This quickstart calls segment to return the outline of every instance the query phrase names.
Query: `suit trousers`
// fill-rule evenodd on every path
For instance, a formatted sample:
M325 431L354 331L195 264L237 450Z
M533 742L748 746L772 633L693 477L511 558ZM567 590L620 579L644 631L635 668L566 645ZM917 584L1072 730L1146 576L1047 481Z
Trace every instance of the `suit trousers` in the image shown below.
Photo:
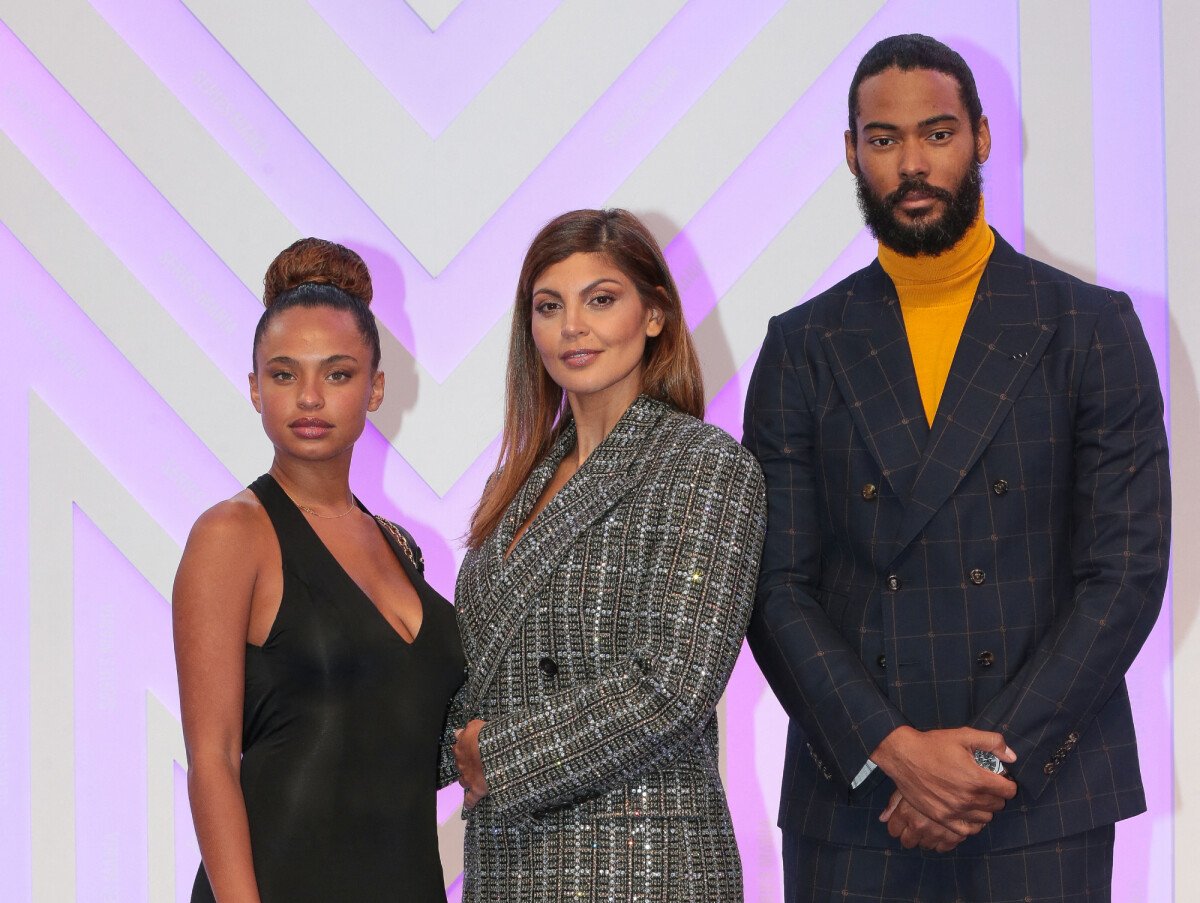
M812 839L784 830L785 903L881 903L895 901L927 903L1024 903L1028 901L1069 901L1073 903L1110 903L1114 829L1110 824L1057 840L979 855L846 846Z

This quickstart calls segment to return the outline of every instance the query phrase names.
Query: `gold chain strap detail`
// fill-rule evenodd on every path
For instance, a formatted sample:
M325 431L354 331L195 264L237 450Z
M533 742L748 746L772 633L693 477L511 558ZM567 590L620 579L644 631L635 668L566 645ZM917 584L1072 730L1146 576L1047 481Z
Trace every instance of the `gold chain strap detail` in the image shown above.
M405 555L413 566L417 571L423 571L424 565L423 554L419 560L415 557L410 544L404 534L395 524L380 516L376 515L377 521L384 526L393 538L397 541Z

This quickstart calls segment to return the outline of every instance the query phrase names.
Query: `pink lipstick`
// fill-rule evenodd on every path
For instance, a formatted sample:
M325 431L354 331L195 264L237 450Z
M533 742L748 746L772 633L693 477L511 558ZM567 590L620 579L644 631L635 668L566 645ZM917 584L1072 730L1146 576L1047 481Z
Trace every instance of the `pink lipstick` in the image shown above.
M289 426L297 436L308 439L318 439L324 437L334 428L332 424L318 418L304 417L291 422Z
M568 367L577 368L581 368L586 366L596 359L601 352L597 350L589 349L573 349L561 355L560 358Z

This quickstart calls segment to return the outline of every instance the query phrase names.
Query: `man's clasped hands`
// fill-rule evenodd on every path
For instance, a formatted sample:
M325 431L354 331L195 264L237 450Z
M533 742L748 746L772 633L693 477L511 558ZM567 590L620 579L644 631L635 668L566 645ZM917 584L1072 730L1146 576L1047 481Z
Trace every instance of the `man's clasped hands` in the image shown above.
M880 818L905 848L918 847L947 853L968 837L981 831L1018 791L1013 779L978 766L974 754L976 749L994 753L1003 763L1012 764L1017 758L1000 734L964 728L921 731L905 726L896 729L883 740L871 756L872 761L894 781L896 788Z

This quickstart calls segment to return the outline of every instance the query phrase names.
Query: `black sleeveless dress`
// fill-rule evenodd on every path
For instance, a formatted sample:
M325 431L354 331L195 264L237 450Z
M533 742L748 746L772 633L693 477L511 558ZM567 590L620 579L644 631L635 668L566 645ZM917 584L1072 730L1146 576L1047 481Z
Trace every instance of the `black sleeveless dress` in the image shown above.
M437 838L436 790L439 743L449 700L463 680L465 664L452 606L425 582L419 548L405 532L380 519L380 527L416 590L423 607L422 626L411 644L405 642L344 570L273 478L266 474L250 485L274 524L282 552L284 590L279 613L262 648L247 644L241 782L248 816L255 873L263 903L407 901L445 901ZM202 864L193 887L192 903L214 899Z

